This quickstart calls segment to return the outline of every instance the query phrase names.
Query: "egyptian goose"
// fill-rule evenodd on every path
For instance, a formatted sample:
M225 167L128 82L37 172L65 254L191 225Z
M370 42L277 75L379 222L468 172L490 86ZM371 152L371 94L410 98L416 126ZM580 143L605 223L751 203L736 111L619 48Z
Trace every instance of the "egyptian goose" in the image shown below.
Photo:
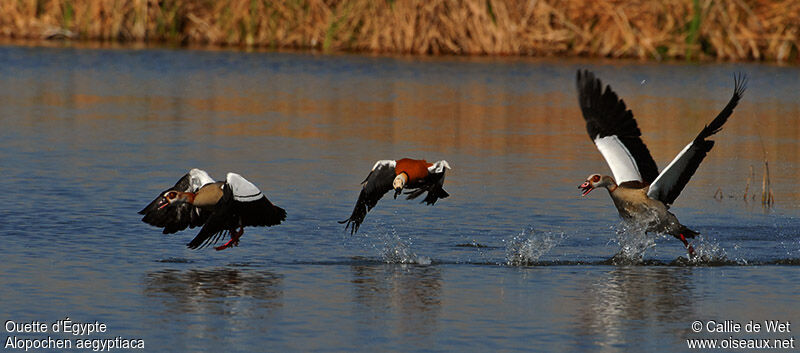
M197 236L186 245L192 249L201 248L216 242L226 233L230 234L230 240L222 246L215 247L216 251L237 245L245 226L270 226L280 224L286 217L285 210L272 204L257 187L236 173L228 173L225 182L215 182L204 170L192 169L171 188L164 191L138 214L144 215L142 221L157 227L163 227L163 233L168 234L199 226L203 226Z
M607 85L604 91L600 80L588 71L577 71L577 85L580 106L586 123L587 132L611 169L614 177L592 173L580 187L583 197L596 188L603 187L607 189L621 217L646 227L646 231L672 235L683 242L691 258L695 251L685 238L694 238L698 233L679 223L678 218L667 210L681 192L704 158L714 145L714 141L706 139L719 131L732 113L746 89L746 76L735 75L733 96L725 107L672 161L660 174L648 149L641 139L641 133L631 111L627 109L625 104Z
M362 183L363 186L351 216L347 219L338 223L342 224L346 223L345 231L350 226L351 234L355 234L363 221L366 215L388 191L395 190L394 199L405 189L413 189L405 193L408 199L414 199L423 193L428 192L423 202L432 206L438 199L450 196L443 188L446 169L450 169L448 162L443 160L433 163L429 163L425 160L417 160L405 158L398 160L380 160L376 162L371 171Z

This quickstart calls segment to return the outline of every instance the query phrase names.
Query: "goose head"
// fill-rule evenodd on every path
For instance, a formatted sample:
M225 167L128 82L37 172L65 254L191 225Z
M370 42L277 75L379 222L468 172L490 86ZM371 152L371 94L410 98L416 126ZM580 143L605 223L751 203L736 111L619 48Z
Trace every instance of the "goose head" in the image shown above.
M399 194L400 194L408 179L407 173L403 172L401 174L397 175L393 181L393 187L395 191L394 199L395 198L396 199Z
M577 187L582 190L582 196L585 196L595 188L604 187L608 188L616 185L612 177L606 175L592 174L585 180L586 181Z
M165 192L159 200L158 209L162 209L174 203L181 202L191 202L191 198L192 194L188 193L180 192L173 190Z

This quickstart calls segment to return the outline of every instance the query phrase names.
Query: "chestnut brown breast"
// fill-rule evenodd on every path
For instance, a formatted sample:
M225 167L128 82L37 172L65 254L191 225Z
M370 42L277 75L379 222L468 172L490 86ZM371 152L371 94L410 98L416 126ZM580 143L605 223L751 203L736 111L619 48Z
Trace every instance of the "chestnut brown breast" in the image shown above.
M428 176L428 167L433 165L425 160L416 160L405 158L396 161L395 171L395 175L398 175L404 172L408 175L408 183L414 182L418 180L422 179Z

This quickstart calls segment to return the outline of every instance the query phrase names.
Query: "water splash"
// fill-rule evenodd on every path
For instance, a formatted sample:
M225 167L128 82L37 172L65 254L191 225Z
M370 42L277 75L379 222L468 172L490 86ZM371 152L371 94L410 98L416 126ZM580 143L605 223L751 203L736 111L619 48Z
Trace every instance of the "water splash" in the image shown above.
M503 240L506 245L506 264L512 266L525 266L537 263L540 258L560 243L566 238L565 233L541 232L536 232L532 226L529 226L517 235L507 240Z
M411 237L400 237L393 226L389 226L381 229L389 229L385 231L378 232L374 242L370 246L380 254L382 262L392 264L407 264L430 265L432 261L430 257L418 255L412 250L413 242Z
M387 263L406 264L431 265L431 259L428 257L418 255L411 250L412 243L410 239L403 239L398 237L389 240L385 243L381 253L383 261Z
M623 221L615 229L616 237L612 238L609 242L614 242L618 244L620 251L610 259L611 263L616 265L627 264L636 264L642 262L645 254L648 250L656 246L655 237L651 234L646 233L647 222L640 223L628 222Z
M616 237L609 242L615 242L619 245L620 251L605 263L613 265L637 265L646 264L644 257L649 250L655 248L657 238L675 240L673 236L666 234L647 233L648 222L630 222L622 221L616 228ZM717 240L708 239L702 235L698 236L690 241L695 251L695 256L691 258L687 255L678 257L673 263L674 265L703 266L729 264L748 264L745 259L730 260L726 251Z
M686 260L687 264L692 265L706 266L710 265L731 264L747 265L748 261L743 258L739 258L729 259L727 252L720 244L719 242L713 239L707 239L704 235L699 235L691 242L695 250L695 257Z

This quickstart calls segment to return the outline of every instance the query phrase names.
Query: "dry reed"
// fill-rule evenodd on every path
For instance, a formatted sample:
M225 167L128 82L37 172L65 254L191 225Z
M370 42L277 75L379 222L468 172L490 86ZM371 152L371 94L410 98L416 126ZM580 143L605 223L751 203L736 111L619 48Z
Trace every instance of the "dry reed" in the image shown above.
M744 192L743 199L746 203L749 191L751 181L754 180L754 169L752 165L750 165L750 173L747 178L746 181L746 187ZM754 199L755 195L753 195Z
M771 184L769 174L769 167L768 162L765 158L764 165L764 172L762 180L762 193L761 202L762 206L768 207L772 207L774 203L774 198L773 193L771 188Z
M235 0L0 0L0 36L15 38L67 37L81 40L159 42L332 50L423 54L603 56L666 59L798 61L800 22L800 2L792 0L643 0L639 1L605 0L596 1L566 0L501 1L495 0L299 0L291 1Z

